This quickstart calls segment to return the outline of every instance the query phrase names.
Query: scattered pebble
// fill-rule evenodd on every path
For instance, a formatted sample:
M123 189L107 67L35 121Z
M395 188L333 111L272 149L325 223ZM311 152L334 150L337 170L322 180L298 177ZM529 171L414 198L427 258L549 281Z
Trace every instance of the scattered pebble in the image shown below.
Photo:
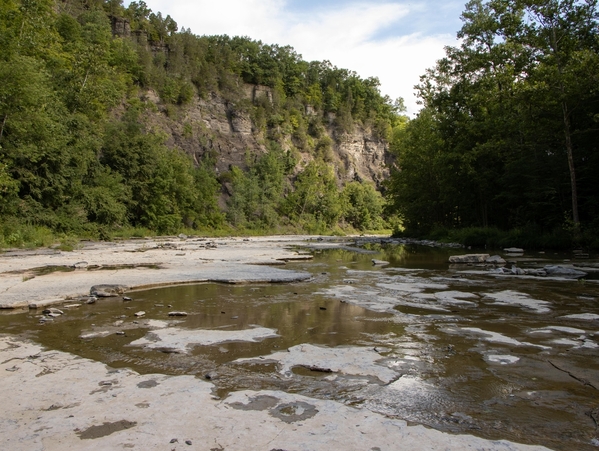
M168 313L168 316L177 316L181 317L184 316L188 316L188 313L183 311L173 311Z
M54 314L58 316L64 314L64 312L56 308L49 308L42 311L42 313L49 315Z
M144 311L140 311L133 314L137 317L141 317L145 316L146 312Z

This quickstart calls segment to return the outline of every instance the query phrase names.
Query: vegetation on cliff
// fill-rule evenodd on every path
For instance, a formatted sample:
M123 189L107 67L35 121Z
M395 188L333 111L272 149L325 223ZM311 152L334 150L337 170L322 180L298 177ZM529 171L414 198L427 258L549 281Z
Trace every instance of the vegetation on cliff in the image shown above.
M120 0L5 0L0 8L0 245L10 246L43 239L51 233L74 233L102 237L124 228L144 228L160 233L173 233L183 228L206 229L231 226L259 229L289 227L295 230L330 230L340 225L360 230L381 226L382 198L372 185L358 181L343 185L333 175L330 135L323 132L325 126L347 133L358 126L385 140L400 120L396 104L380 94L377 79L362 79L349 70L335 68L327 62L305 62L292 48L264 44L244 37L198 36L179 28L171 17L152 12L142 0L124 8ZM243 165L218 174L215 170L216 156L211 150L193 156L170 144L168 134L148 118L157 114L176 119L181 110L199 99L211 100L215 95L231 106L229 115L242 114L250 117L252 130L259 137L263 152L248 155ZM263 95L248 100L242 92L247 83L265 87ZM154 102L143 100L146 92L158 92L161 111ZM311 160L299 165L298 152L308 152ZM227 203L219 202L220 189L225 190Z

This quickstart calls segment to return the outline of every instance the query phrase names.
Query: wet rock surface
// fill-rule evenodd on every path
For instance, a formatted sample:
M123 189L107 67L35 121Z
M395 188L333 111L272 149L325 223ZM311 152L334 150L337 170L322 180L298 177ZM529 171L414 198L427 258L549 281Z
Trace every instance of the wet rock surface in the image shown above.
M284 264L283 260L297 258L299 254L290 247L303 243L303 237L259 237L245 242L237 238L217 239L208 242L202 238L177 238L176 246L166 238L133 240L114 243L84 242L80 248L71 252L25 251L10 251L0 255L0 309L25 308L40 308L64 303L71 299L91 296L94 300L118 296L135 289L194 282L251 283L286 283L304 280L311 276L307 273L266 266L272 264ZM88 266L81 265L83 257ZM218 247L218 257L213 250Z
M137 291L127 303L119 296L60 310L64 313L40 325L41 309L0 315L0 329L14 337L26 335L49 347L36 358L36 349L18 350L30 345L15 337L4 349L1 372L21 382L21 393L51 416L41 427L53 427L60 417L50 415L80 402L88 417L73 411L78 432L124 421L137 424L93 440L76 440L121 448L133 444L161 450L175 437L180 448L194 447L208 437L217 449L240 449L250 441L261 449L330 449L331 439L347 449L534 449L542 445L555 450L596 450L596 427L591 413L597 408L599 334L599 284L591 276L579 281L562 277L493 276L487 265L451 267L448 261L456 248L414 247L360 237L357 241L314 240L307 243L315 259L288 263L287 271L310 274L310 280L280 285L201 284ZM75 375L72 365L100 365L77 401L52 392L65 389L64 383L50 389L44 384ZM525 253L509 263L529 271L563 264L567 256ZM194 418L174 427L169 416ZM56 430L43 430L44 442L52 443ZM24 437L34 430L16 420ZM118 407L101 410L111 415L98 416L98 404ZM390 263L385 266L372 266L372 258ZM218 431L235 425L232 436ZM185 312L189 315L169 318L169 312ZM15 402L14 419L23 415ZM135 318L133 313L144 310L145 317ZM50 364L55 355L66 360ZM408 426L406 421L433 429ZM284 429L280 439L268 442ZM157 410L165 412L159 421Z
M6 448L17 451L37 449L54 450L71 449L86 450L131 448L160 449L180 443L191 447L195 441L229 450L247 450L250 443L253 449L330 449L331 442L342 449L439 449L470 449L542 451L547 448L520 445L506 441L494 442L466 435L452 435L418 426L409 426L403 421L389 418L367 411L346 406L338 402L314 399L278 391L237 391L221 401L211 395L211 384L189 376L152 376L161 382L149 389L139 389L148 378L130 370L109 370L102 364L61 352L47 351L29 342L0 337L0 356L18 362L19 373L10 373L1 379L5 406L2 415L6 420L0 422L0 435ZM113 379L105 391L94 389L108 375ZM61 405L50 404L50 399L61 398ZM0 370L4 371L7 363L0 363Z

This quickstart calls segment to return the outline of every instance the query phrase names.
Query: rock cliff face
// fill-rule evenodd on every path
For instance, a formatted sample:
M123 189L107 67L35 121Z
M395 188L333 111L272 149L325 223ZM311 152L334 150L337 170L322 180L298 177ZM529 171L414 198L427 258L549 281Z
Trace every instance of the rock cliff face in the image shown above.
M272 103L274 94L269 87L250 85L242 85L239 90L240 98L232 102L214 93L207 99L197 98L185 107L176 107L163 105L154 91L146 91L141 97L150 107L147 117L148 125L167 133L167 143L170 147L179 148L192 155L197 163L206 153L216 159L216 168L219 173L227 172L233 166L244 168L255 156L266 152L265 139L266 131L258 127L252 120L251 108L258 98L264 97ZM332 141L328 159L335 166L338 179L340 184L353 180L373 182L380 189L382 181L388 176L387 164L391 163L387 142L377 137L368 129L356 123L350 133L341 130L330 121L325 121L324 132ZM299 159L298 168L315 158L314 151L296 146L292 137L281 133L277 140L284 149L293 151ZM306 108L305 117L319 115L313 108Z

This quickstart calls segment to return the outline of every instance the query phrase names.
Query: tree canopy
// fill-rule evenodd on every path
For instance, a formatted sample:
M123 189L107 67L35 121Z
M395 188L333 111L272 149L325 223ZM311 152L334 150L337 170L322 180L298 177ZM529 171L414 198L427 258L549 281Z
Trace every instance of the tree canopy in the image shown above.
M307 62L289 46L271 45L245 37L199 36L179 27L173 18L151 10L144 1L133 1L125 8L121 0L5 0L0 6L0 205L0 245L17 243L1 237L14 236L8 223L45 227L55 231L97 234L125 227L145 227L164 234L185 227L217 227L225 221L264 228L288 221L298 213L291 199L310 176L313 166L297 167L293 149L311 153L315 164L323 174L332 171L327 155L332 141L322 131L331 122L341 132L351 131L357 124L370 129L382 139L387 137L397 118L394 104L380 93L377 78L361 79L356 73L332 66L329 62ZM250 112L253 127L262 135L266 156L255 155L244 167L232 168L230 174L216 174L214 154L195 159L172 144L165 132L145 119L157 106L141 100L149 89L159 94L162 115L175 115L192 102L217 96L230 104ZM248 100L243 90L244 83L267 86L273 98ZM217 202L224 183L233 180L228 207ZM337 203L342 190L335 178L326 188L331 190L331 202ZM342 212L326 214L326 225L332 226ZM291 143L291 153L280 150L283 141ZM365 227L371 220L355 221L356 227ZM305 213L321 207L314 206L299 211ZM325 213L322 209L315 213L320 219Z
M593 0L470 0L462 16L463 26L458 34L461 46L447 48L445 57L423 75L417 89L423 108L417 118L395 134L393 146L398 161L389 184L389 200L402 216L408 230L426 232L436 227L454 228L458 227L489 226L503 228L532 227L544 232L559 229L599 229L599 198L594 174L599 173L599 155L596 148L599 137L599 51L597 2Z

